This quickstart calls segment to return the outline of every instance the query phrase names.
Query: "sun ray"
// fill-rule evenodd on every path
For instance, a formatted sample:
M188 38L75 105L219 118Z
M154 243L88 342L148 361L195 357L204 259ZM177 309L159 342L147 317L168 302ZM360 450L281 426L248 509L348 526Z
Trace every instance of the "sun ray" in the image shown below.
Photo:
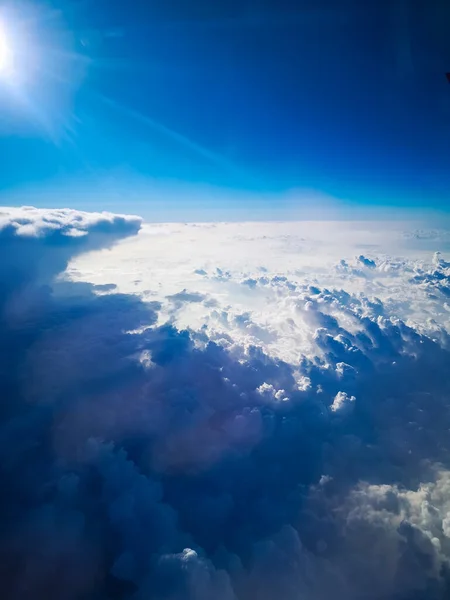
M0 9L0 99L2 103L2 109L8 116L9 128L17 126L21 129L29 124L33 129L38 129L44 137L56 144L67 135L67 124L72 117L73 107L72 99L81 84L90 65L90 58L83 53L78 53L73 32L69 31L64 23L60 12L30 5L16 7L11 4Z

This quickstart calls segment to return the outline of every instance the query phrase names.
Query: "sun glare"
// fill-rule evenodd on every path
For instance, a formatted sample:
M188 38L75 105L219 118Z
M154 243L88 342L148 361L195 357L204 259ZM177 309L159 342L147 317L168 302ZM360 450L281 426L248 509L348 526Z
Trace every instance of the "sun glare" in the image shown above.
M38 126L42 135L54 141L65 136L70 136L70 125L72 117L72 102L74 91L81 85L88 63L84 55L78 53L78 34L67 29L61 15L46 8L47 3L22 2L18 3L8 2L8 10L4 8L4 3L0 0L0 108L2 115L0 126L0 136L4 126L6 131Z
M11 47L6 35L4 29L2 25L0 25L0 75L4 76L10 72L12 68L13 59L13 55Z

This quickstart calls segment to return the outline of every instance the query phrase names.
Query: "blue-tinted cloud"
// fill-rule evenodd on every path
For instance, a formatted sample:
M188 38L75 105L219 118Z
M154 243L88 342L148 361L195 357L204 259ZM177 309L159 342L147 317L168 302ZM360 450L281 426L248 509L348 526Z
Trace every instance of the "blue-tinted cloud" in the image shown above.
M5 307L10 305L20 287L23 303L3 312L0 321L0 466L2 477L0 497L0 580L5 598L103 598L173 600L259 600L344 597L354 599L445 598L449 591L450 442L447 434L450 414L449 354L444 347L399 320L390 319L384 304L373 302L372 311L359 311L365 300L314 286L301 306L319 349L316 356L300 357L295 365L268 356L263 349L250 345L237 357L203 333L181 331L171 325L155 326L159 305L85 284L65 283L64 289L53 279L76 252L97 248L138 230L139 220L109 217L88 217L71 212L49 227L39 225L44 215L25 221L33 236L18 235L16 225L6 224L0 254ZM352 327L326 312L337 305ZM83 236L65 234L87 218ZM254 327L249 315L241 314L237 324L246 329ZM10 281L16 255L20 278ZM29 262L16 252L22 242ZM177 295L176 301L194 301L190 296Z

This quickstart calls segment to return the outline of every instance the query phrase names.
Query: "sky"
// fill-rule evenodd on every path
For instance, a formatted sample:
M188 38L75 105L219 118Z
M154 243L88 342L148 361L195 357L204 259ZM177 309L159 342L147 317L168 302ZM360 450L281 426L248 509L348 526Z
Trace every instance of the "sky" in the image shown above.
M4 600L300 600L449 600L450 591L450 87L444 74L450 70L450 8L445 0L297 0L198 0L42 0L5 0L0 9L0 589Z
M199 2L57 0L37 3L22 2L2 5L2 28L14 59L14 71L0 73L0 195L4 204L68 205L84 209L113 209L167 220L208 217L235 218L236 214L276 217L295 215L291 207L316 202L317 197L337 199L359 209L369 206L448 210L450 183L450 88L444 74L450 70L450 42L447 34L450 12L444 0L414 1L282 1L262 0Z
M450 110L449 6L441 0L317 1L59 0L36 2L18 0L0 4L0 586L4 600L446 600L450 594Z

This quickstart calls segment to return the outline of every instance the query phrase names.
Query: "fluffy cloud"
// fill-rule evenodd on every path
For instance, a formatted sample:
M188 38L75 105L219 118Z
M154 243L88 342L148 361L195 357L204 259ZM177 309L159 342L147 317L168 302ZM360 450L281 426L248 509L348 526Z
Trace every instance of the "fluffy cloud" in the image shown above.
M446 598L450 591L450 451L449 430L450 414L445 293L447 264L441 255L427 263L426 256L382 257L352 246L353 259L342 252L345 269L334 251L319 264L303 231L300 235L278 224L255 226L232 225L232 239L221 238L224 227L146 226L138 237L119 241L140 230L139 218L23 209L6 211L0 235L0 272L4 295L0 323L1 464L0 577L5 598L123 598L165 600L259 600L343 597L351 599ZM178 253L186 234L192 237L191 256L182 262ZM291 254L309 246L309 254L297 265ZM216 246L196 247L203 235ZM241 241L249 251L245 260L239 254ZM353 233L367 244L373 235ZM434 322L420 315L425 305ZM118 242L111 252L98 251ZM388 279L394 288L382 291ZM289 266L282 270L281 254Z
M341 413L341 412L349 410L356 399L354 396L348 396L346 392L338 392L335 397L332 404L331 404L330 408L332 412L337 412Z
M0 216L0 309L18 313L23 309L23 302L31 303L35 301L31 296L31 286L37 284L42 285L51 282L53 277L64 270L70 259L82 252L112 245L117 239L137 233L141 225L141 219L137 217L114 215L107 213L85 213L67 209L51 210L36 209L32 207L14 208L1 207ZM29 289L23 294L25 288Z
M31 278L41 277L45 280L63 270L70 258L79 253L106 246L123 237L136 234L141 226L141 218L105 213L86 213L67 209L51 210L37 209L32 207L14 208L3 207L0 212L0 245L2 257L2 283L10 283L17 280L12 277L12 269L19 270L16 277L22 276L28 283Z
M315 355L314 326L328 327L326 319L341 318L344 330L354 326L353 311L371 318L383 316L398 318L415 329L444 343L450 326L450 312L445 261L442 255L432 256L436 250L448 248L448 232L434 229L417 231L399 223L228 223L189 225L144 225L139 236L119 245L110 252L80 257L69 264L68 275L74 281L90 281L96 284L116 283L121 292L137 293L161 302L160 322L168 320L181 328L190 328L194 331L206 329L209 337L217 340L230 338L242 346L256 345L272 356L296 363L301 353Z

